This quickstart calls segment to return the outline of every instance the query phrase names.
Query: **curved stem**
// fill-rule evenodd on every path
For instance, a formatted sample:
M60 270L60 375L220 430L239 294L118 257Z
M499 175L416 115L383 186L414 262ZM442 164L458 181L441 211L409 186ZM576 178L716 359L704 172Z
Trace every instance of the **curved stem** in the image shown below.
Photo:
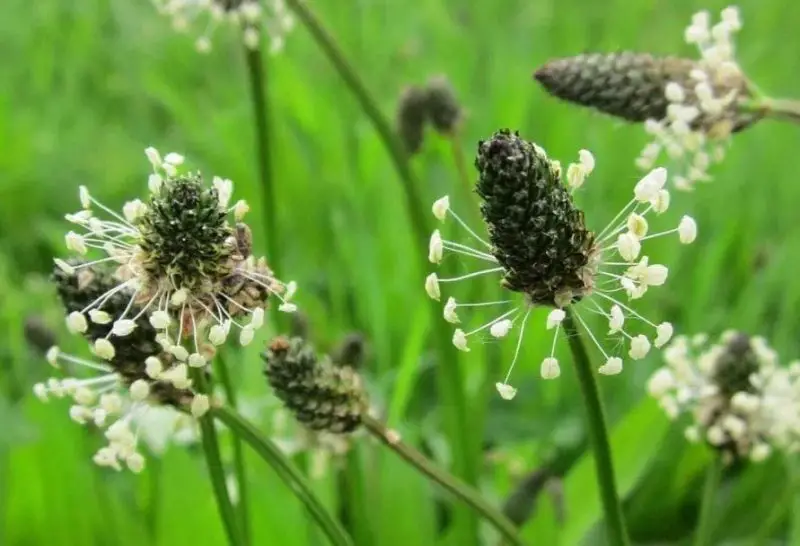
M602 403L590 362L571 312L567 307L565 319L562 324L567 336L587 415L588 433L594 458L598 485L604 512L606 529L610 546L627 546L629 543L623 515L616 487L608 432Z
M423 474L462 501L483 517L505 537L510 544L524 546L513 523L498 510L483 499L480 494L467 484L437 467L423 455L412 447L402 442L396 434L388 429L381 423L368 415L364 415L361 420L366 429L375 436L385 445Z
M723 468L722 459L716 455L707 469L702 496L699 517L694 539L693 546L704 546L712 544L711 539L713 527L712 526L714 501L720 482Z
M237 435L233 435L232 441L234 464L234 469L238 490L238 501L235 508L239 518L239 527L241 532L243 544L250 545L249 502L249 497L243 447L241 438ZM224 390L227 402L233 407L237 408L236 392L222 350L217 357L216 371Z
M416 233L421 243L427 240L425 212L420 205L421 201L417 193L419 184L409 164L408 155L389 122L379 109L377 102L368 90L334 39L304 0L287 0L287 5L295 12L351 91L376 130L390 156L403 185L408 209Z
M272 161L269 144L269 122L267 76L260 47L252 49L245 46L245 53L253 112L253 117L260 182L263 225L266 232L267 253L273 270L280 271L280 266L279 248L277 240L275 195L272 176Z
M351 539L336 520L326 509L315 495L304 477L291 463L275 444L261 434L259 430L237 413L228 407L215 407L208 413L224 423L232 432L240 437L266 462L274 469L279 476L300 500L328 538L331 544L335 546L354 546Z
M209 412L198 419L201 431L201 442L213 490L219 511L230 546L239 546L243 544L239 532L236 515L228 493L227 484L220 453L218 436L212 417ZM204 371L195 368L192 373L194 382L200 392L208 394L209 388Z

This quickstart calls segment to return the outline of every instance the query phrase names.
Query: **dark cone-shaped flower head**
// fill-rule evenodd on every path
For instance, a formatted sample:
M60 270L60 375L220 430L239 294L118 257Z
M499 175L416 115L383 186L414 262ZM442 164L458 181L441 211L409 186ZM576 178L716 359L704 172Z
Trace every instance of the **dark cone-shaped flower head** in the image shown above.
M299 421L312 430L336 433L346 433L354 431L361 424L361 417L367 409L367 398L359 376L349 367L337 367L327 358L319 359L312 347L299 338L288 339L281 337L272 341L263 357L266 363L265 375L276 394Z
M396 129L400 140L409 154L417 154L423 146L425 126L428 118L428 94L426 90L416 86L409 86L402 92L398 104L396 116Z
M676 82L685 92L685 104L692 105L697 102L694 91L697 80L693 78L693 72L701 66L693 60L674 57L658 57L645 53L621 52L607 54L593 53L551 60L535 72L534 77L549 93L561 99L598 110L605 113L634 122L666 119L669 102L666 94L667 84ZM730 122L732 132L744 129L758 119L756 115L739 112L735 100L725 111L713 116L704 114L697 117L692 124L693 128L710 133L722 119ZM724 96L734 91L741 98L747 98L750 94L747 82L741 72L718 77L710 83L714 96Z
M336 365L345 366L349 366L355 369L359 369L364 362L366 351L366 341L363 334L357 332L353 332L346 335L340 342L332 356L332 360Z
M582 211L574 205L571 194L561 181L559 166L548 158L543 150L508 130L500 130L488 140L480 142L476 164L479 174L477 192L483 199L481 211L488 226L493 255L505 269L503 283L508 289L526 294L531 303L561 307L582 296L591 289L596 253L593 233L586 228Z
M760 367L759 360L751 344L752 338L745 334L738 332L730 335L723 346L724 350L720 352L716 359L714 366L713 382L718 388L723 397L729 399L738 392L754 392L754 387L751 381L753 374L757 373Z
M427 85L428 99L427 97L429 119L434 128L440 133L448 135L454 133L457 129L462 117L462 111L454 90L450 82L447 77L443 75L431 77Z
M214 284L224 278L232 269L231 257L237 253L236 232L227 222L227 211L221 208L217 189L204 186L199 175L189 174L168 179L152 197L145 214L139 218L138 223L142 239L141 243L143 266L154 279L171 279L174 285L192 291L207 283Z

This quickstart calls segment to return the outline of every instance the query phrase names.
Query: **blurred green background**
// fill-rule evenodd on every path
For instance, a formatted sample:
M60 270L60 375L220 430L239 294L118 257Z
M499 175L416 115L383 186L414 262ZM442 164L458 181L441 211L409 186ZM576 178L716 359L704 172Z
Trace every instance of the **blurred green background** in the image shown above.
M54 255L65 255L63 214L78 209L77 186L85 183L104 202L116 206L146 192L145 146L184 153L192 167L233 179L238 197L249 199L256 249L263 243L251 107L241 47L234 32L217 32L211 55L195 54L191 37L176 34L148 1L82 0L75 2L4 0L0 5L0 506L0 545L225 544L200 451L173 446L138 476L93 467L90 458L103 440L69 420L65 400L44 405L29 394L32 384L47 377L51 369L23 337L25 320L35 316L56 330L61 345L83 352L80 342L66 337L58 304L46 282ZM430 320L417 256L428 251L415 243L397 174L371 125L302 26L287 36L285 52L267 60L282 278L300 282L298 298L317 346L326 351L350 331L362 332L369 344L365 370L376 405L388 410L390 423L446 466L452 455L442 434L442 406L436 399ZM468 115L461 138L470 161L477 141L500 127L516 128L566 163L583 147L595 153L597 168L578 198L591 226L600 227L626 202L638 174L633 163L646 137L641 129L551 100L530 78L536 67L553 56L623 49L695 55L681 37L692 13L705 7L717 13L726 3L679 0L491 0L468 2L461 0L317 0L312 4L341 43L389 117L402 88L442 72L450 78ZM660 241L653 255L671 268L668 286L642 301L647 316L672 321L682 334L738 328L765 335L787 360L800 355L797 313L800 300L797 158L799 128L766 121L736 137L725 163L713 170L715 181L690 194L675 194L666 222L693 213L701 229L697 244L687 247ZM510 359L513 343L479 346L460 358L482 490L491 501L501 504L526 474L549 462L570 470L562 480L551 480L523 531L531 545L603 544L591 460L583 456L583 415L574 374L566 363L559 381L541 382L537 369L552 340L539 326L529 328L514 383L521 390L514 402L501 402L492 389ZM653 351L646 360L628 364L624 374L601 381L614 431L613 446L633 538L640 544L685 544L693 528L707 453L688 445L644 393L643 384L660 361ZM314 483L331 507L341 505L340 480L346 475L357 544L467 546L451 533L449 501L396 458L361 439L350 453ZM789 462L775 456L763 464L729 473L715 505L715 544L800 544L800 502ZM748 75L769 95L800 97L800 57L794 38L800 25L800 3L765 0L743 0L738 55ZM322 544L293 496L258 459L248 460L254 544ZM423 152L413 160L427 202L449 192L456 210L473 217L475 202L458 181L448 142L429 130ZM266 333L234 363L243 397L258 401L266 395L258 352ZM272 421L269 409L256 415L265 428Z

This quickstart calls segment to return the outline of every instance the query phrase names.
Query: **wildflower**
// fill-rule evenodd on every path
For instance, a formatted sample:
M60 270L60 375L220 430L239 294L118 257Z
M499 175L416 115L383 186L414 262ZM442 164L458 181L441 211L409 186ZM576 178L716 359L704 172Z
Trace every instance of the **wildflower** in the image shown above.
M173 26L178 32L186 32L193 25L203 28L202 34L196 39L195 46L199 53L208 53L212 47L211 39L218 25L228 23L241 28L244 45L251 49L258 48L262 34L266 34L270 42L269 51L273 54L279 53L284 47L285 36L291 31L294 25L294 19L285 4L285 0L267 0L263 2L259 0L153 0L160 13L171 18Z
M409 86L402 91L398 102L395 125L400 140L409 154L414 155L423 148L425 127L428 117L428 95L425 89L418 86Z
M103 430L109 443L98 451L94 459L97 464L121 470L123 462L131 471L138 472L144 468L144 460L138 448L140 421L152 408L163 407L182 408L193 403L197 396L191 389L187 364L178 361L159 344L157 331L148 321L137 304L131 302L130 289L121 289L106 297L104 305L110 315L117 315L128 309L134 314L133 329L108 350L107 338L114 329L114 323L107 321L89 321L83 334L100 360L83 358L63 352L55 345L46 352L46 361L55 368L61 369L66 377L49 379L34 386L34 394L44 402L52 397L59 398L70 397L74 403L69 410L70 418L81 424L91 424ZM112 264L104 263L89 265L74 261L75 274L67 274L58 267L52 275L59 295L68 313L107 293L116 284Z
M687 414L691 422L685 429L685 437L692 442L705 442L720 453L727 463L745 458L755 461L764 460L775 448L795 453L800 447L800 398L800 364L784 367L780 366L777 355L762 338L731 331L724 333L716 343L710 345L705 335L691 340L683 336L676 337L664 352L665 365L651 376L648 385L649 394L657 399L669 418L674 419Z
M361 416L367 408L367 400L359 375L347 366L336 366L327 358L319 360L314 350L299 338L290 340L280 337L272 341L263 357L266 363L265 374L276 395L281 399L297 420L312 430L341 434L351 432L361 425Z
M452 343L462 351L469 351L469 339L487 330L493 338L505 337L513 329L519 330L515 353L505 381L496 385L503 398L512 398L515 392L507 383L520 351L526 325L534 307L551 308L545 326L554 332L550 353L541 364L541 376L548 379L558 377L560 369L554 355L556 341L568 308L604 356L605 362L598 370L610 376L622 370L622 359L606 349L584 320L580 310L599 314L608 320L610 337L620 346L627 340L631 359L642 359L654 345L658 349L670 339L673 329L669 323L656 324L645 318L617 294L623 291L630 301L643 297L649 288L664 285L669 269L641 254L645 241L679 232L679 228L654 233L650 232L648 223L652 214L664 212L669 203L665 169L655 169L636 184L633 198L599 233L588 229L582 211L575 206L572 193L595 167L594 157L586 150L581 151L578 161L567 168L567 184L563 183L557 162L550 160L543 149L507 130L501 130L479 145L476 167L480 173L476 191L483 199L481 211L489 231L488 241L468 226L452 209L447 198L438 199L433 209L438 219L452 218L479 244L478 248L439 237L442 250L486 262L488 267L452 278L439 278L434 272L426 281L426 289L431 298L440 299L440 285L495 274L501 277L501 286L517 296L497 301L463 303L449 297L443 314L450 323L460 320L456 311L484 306L503 308L502 312L486 323L468 331L456 329ZM652 340L636 330L643 328L652 335Z
M245 345L252 340L254 332L262 326L267 297L272 294L281 301L280 310L292 312L295 306L290 301L296 290L296 282L282 283L276 279L263 258L256 260L251 253L251 233L245 223L227 220L239 205L229 205L232 189L231 181L214 177L212 187L206 187L199 173L179 173L184 158L174 152L163 157L152 147L145 151L154 171L149 178L150 196L146 202L127 203L121 215L97 201L83 185L79 190L83 210L65 217L79 229L68 234L68 247L75 249L78 240L88 251L101 253L103 257L78 263L57 259L56 264L64 277L75 276L76 286L85 286L84 269L93 268L92 276L99 271L95 266L116 266L112 271L103 273L102 281L92 286L104 288L90 299L68 308L67 326L75 333L91 332L102 326L103 336L93 336L96 353L103 358L112 359L127 336L136 335L144 316L158 333L155 339L165 352L193 367L204 367L214 346L224 343L233 327L239 329L240 342ZM126 304L115 304L123 295ZM95 208L102 216L95 216Z
M427 107L428 117L435 130L444 135L450 135L457 131L459 125L463 117L463 112L450 82L446 76L442 75L438 75L429 79L426 87L427 95Z
M724 159L726 144L731 134L746 128L759 120L765 114L742 106L754 96L754 90L736 61L733 36L742 27L736 7L723 9L721 21L711 27L708 12L696 13L685 35L687 43L697 46L701 57L697 60L674 57L658 57L645 53L626 52L607 54L587 54L548 62L536 72L535 77L548 92L562 99L584 105L633 122L643 122L652 141L646 145L636 162L643 171L651 170L663 154L676 163L678 175L673 178L677 189L690 190L697 182L711 180L707 170L711 164Z

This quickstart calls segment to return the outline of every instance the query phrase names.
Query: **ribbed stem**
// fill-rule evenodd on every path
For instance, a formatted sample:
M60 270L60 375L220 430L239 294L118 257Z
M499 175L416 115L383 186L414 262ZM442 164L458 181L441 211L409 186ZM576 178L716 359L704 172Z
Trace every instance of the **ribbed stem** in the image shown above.
M238 491L238 502L235 508L238 515L239 523L243 544L250 545L249 502L249 497L242 439L237 435L233 435L232 443L234 462L234 469ZM219 351L216 362L216 371L224 390L227 402L233 409L237 408L237 398L235 390L223 351Z
M217 407L209 411L210 415L224 423L232 432L242 438L278 475L304 505L308 512L317 523L333 546L353 546L352 540L336 520L327 510L313 492L309 484L303 476L291 463L275 444L261 434L255 427L236 412L227 407Z
M256 152L260 182L261 198L261 206L267 246L266 253L270 261L271 268L276 271L280 271L280 260L276 226L276 205L272 174L272 161L269 144L270 140L267 77L260 45L254 49L245 47L245 53L253 112L253 118L256 141Z
M715 456L707 469L701 502L699 515L693 544L696 546L706 546L711 544L714 502L721 479L723 469L723 465L721 457Z
M287 0L287 5L293 10L337 71L373 125L390 156L401 182L415 240L423 248L427 248L429 233L428 209L418 193L419 183L410 166L408 156L402 144L396 135L389 120L383 115L373 97L334 39L304 0ZM430 310L434 326L432 336L438 343L439 362L437 383L440 390L442 406L454 456L454 469L473 485L477 483L477 456L473 454L469 436L472 432L466 419L466 399L463 389L463 383L454 350L449 343L451 335L445 322L441 320L441 308L431 301ZM460 536L463 546L468 546L477 540L477 521L472 518L467 520L468 529ZM421 269L427 267L424 251L418 253ZM462 517L469 518L469 513L456 514L456 521L460 521Z
M207 413L198 419L201 430L201 442L212 487L228 541L230 546L243 546L237 523L237 518L227 490L226 478L220 453L218 436L211 414ZM192 369L193 382L201 393L208 394L209 389L204 372L200 369Z
M445 489L467 505L484 518L503 535L510 544L524 546L513 523L504 516L501 511L487 503L478 492L462 481L437 467L423 455L412 447L404 443L381 423L368 415L363 415L362 421L366 429L380 440L384 444L421 473Z
M601 400L592 367L571 312L567 307L566 316L562 324L568 339L587 415L588 433L594 458L598 485L605 517L605 525L610 546L627 546L629 542L621 506L616 487L609 436Z

